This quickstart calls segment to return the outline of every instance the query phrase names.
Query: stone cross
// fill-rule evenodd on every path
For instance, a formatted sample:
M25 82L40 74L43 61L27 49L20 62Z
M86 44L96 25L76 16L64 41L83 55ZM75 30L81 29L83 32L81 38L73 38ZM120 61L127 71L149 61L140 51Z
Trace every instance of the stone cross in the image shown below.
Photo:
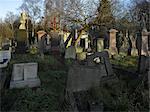
M136 38L133 37L133 35L130 35L130 39L132 43L132 47L131 54L133 56L138 56L138 51L136 47Z
M141 55L148 56L150 55L148 51L148 35L150 35L150 31L149 33L146 28L143 28L142 33L142 42Z
M116 33L119 32L115 29L111 29L110 31L109 29L110 35L110 44L109 42L110 45L109 46L110 54L113 55L117 54L116 41Z

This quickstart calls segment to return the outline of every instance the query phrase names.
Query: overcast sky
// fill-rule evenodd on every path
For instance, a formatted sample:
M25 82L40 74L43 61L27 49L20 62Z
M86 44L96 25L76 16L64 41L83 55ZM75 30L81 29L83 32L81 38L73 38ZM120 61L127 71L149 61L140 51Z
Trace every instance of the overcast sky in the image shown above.
M4 20L4 16L5 17L7 12L10 11L15 12L13 13L18 14L19 13L18 8L21 4L22 2L22 0L0 0L0 18L3 18ZM120 0L126 3L125 4L129 3L130 0Z

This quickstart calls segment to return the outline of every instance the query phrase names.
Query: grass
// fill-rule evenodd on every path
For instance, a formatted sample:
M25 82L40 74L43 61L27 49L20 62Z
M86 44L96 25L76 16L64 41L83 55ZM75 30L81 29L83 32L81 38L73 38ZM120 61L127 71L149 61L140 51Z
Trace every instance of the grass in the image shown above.
M43 60L37 56L36 55L26 54L22 55L16 54L18 55L14 55L6 71L8 71L8 76L9 78L12 71L12 65L15 63L36 62L38 63L39 67L38 71L38 75L40 78L41 82L41 86L39 87L34 88L14 89L9 89L7 88L3 89L2 94L3 95L2 100L2 111L19 111L23 112L36 111L47 111L49 112L58 110L62 97L64 97L64 91L66 84L67 75L68 67L73 64L73 60L66 60L60 61L60 57L58 57L50 55L45 55L45 59ZM105 84L100 86L101 87L91 89L91 100L95 99L103 102L104 104L104 110L107 111L126 111L130 110L137 111L141 110L142 111L147 111L148 109L148 95L146 95L146 93L148 94L147 89L144 88L143 83L140 87L137 92L134 92L134 91L138 84L140 79L134 79L134 77L130 78L128 72L120 70L115 70L116 75L118 76L122 76L123 77L119 77L119 82L114 86L108 83ZM126 57L124 58L119 58L115 60L111 60L111 62L115 65L120 67L125 70L129 70L129 68L134 71L137 67L137 57Z
M41 82L41 86L36 88L15 89L9 90L11 89L6 89L2 91L2 96L3 94L2 101L2 110L5 111L11 111L9 110L18 111L51 111L56 110L58 109L60 98L61 100L60 96L63 96L64 92L65 85L67 73L66 68L66 66L59 62L54 56L50 56L46 55L44 60L43 60L37 57L39 56L27 54L21 55L22 54L18 55L14 55L14 56L7 69L9 71L8 74L11 74L12 69L12 65L15 63L35 62L37 62L39 65L38 75L40 78Z

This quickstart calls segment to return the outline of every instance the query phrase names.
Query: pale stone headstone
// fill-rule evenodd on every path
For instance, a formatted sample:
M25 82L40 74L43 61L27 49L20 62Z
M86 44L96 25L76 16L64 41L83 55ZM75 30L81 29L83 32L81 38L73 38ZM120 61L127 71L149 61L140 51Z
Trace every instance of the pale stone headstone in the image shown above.
M10 88L23 88L27 86L28 87L35 87L40 86L41 83L40 80L37 75L38 65L37 63L23 63L19 64L14 64L13 66L13 70L10 84Z
M141 55L148 56L150 55L148 51L148 35L150 35L150 31L149 33L145 27L142 31L142 42Z
M24 80L24 64L14 64L13 66L12 79L11 80L15 81Z
M65 59L76 59L76 50L74 46L71 46L67 48L65 52Z
M38 66L37 63L28 63L24 64L24 79L26 80L30 79L35 78L37 77L37 73L38 69L37 71Z
M110 31L109 29L110 35L110 41L109 46L110 54L113 55L117 54L116 40L116 33L119 32L115 29L111 29Z
M97 41L97 52L100 52L104 50L104 39L102 38L98 38Z

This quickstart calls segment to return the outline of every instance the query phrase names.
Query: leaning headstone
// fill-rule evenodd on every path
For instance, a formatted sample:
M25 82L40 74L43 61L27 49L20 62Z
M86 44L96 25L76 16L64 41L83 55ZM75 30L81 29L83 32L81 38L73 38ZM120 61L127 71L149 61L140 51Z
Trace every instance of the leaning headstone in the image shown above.
M69 70L68 75L67 87L67 91L71 91L74 92L78 91L87 90L91 88L92 87L94 87L99 86L101 78L107 76L113 75L113 73L111 65L109 61L108 52L104 51L105 52L98 52L92 55L87 57L87 64L83 65L76 64L72 66ZM93 60L97 57L101 58L101 59L100 63L93 62L95 61Z
M112 56L117 54L116 40L116 33L119 32L115 29L111 29L110 31L109 29L110 35L110 40L109 47L110 53Z
M76 50L74 46L71 46L67 48L65 52L65 59L76 59Z
M23 63L19 64L14 64L13 66L13 70L10 84L10 88L23 88L27 86L28 87L35 87L40 86L41 83L40 80L37 75L38 64L36 63Z
M109 55L107 51L102 51L104 52L96 52L96 53L89 56L87 58L88 61L87 62L88 66L96 66L96 64L93 60L98 57L100 58L100 61L99 62L103 63L105 67L103 68L106 69L107 75L108 76L113 74L112 66L109 59Z
M142 42L141 55L148 56L150 55L148 51L148 35L150 35L150 31L149 33L145 27L142 31Z
M79 66L75 66L71 67L68 73L67 89L67 91L75 92L85 90L87 90L94 86L95 88L95 86L99 86L100 76L100 74L99 74L101 70L96 68L97 67L88 67L80 65Z

